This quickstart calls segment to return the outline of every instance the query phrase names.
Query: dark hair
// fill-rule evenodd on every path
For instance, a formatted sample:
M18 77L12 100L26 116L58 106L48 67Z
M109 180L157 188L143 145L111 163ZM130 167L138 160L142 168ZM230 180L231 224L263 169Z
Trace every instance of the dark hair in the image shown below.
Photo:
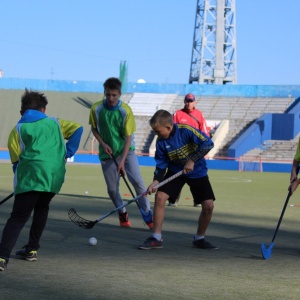
M174 124L172 114L165 110L161 110L163 109L159 110L152 116L152 117L149 122L149 123L151 127L155 127L157 125L164 126L168 125L172 125Z
M121 94L122 83L118 78L114 77L111 77L109 78L105 81L103 85L104 87L104 93L106 89L114 90L118 90Z
M39 110L45 108L48 103L48 101L46 97L45 97L43 93L41 93L25 89L25 91L21 98L21 112L22 114L26 112L28 109Z

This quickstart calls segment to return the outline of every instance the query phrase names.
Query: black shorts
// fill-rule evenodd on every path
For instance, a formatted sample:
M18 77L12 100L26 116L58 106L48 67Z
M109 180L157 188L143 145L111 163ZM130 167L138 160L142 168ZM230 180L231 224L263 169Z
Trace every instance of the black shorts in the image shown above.
M185 174L172 180L159 188L158 191L164 192L168 195L170 199L176 199L185 183L187 183L193 196L195 204L200 204L204 201L210 199L215 200L214 193L209 180L208 176L203 177L199 178L188 178ZM175 174L174 173L168 170L164 178L165 180Z

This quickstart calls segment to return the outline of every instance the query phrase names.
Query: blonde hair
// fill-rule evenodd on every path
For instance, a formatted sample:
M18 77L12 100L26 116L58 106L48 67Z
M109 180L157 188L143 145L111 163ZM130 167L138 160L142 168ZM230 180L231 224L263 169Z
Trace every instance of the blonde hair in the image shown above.
M149 123L152 128L158 125L163 126L169 125L173 126L173 116L168 111L164 110L160 109L162 110L159 110L153 115L149 121Z

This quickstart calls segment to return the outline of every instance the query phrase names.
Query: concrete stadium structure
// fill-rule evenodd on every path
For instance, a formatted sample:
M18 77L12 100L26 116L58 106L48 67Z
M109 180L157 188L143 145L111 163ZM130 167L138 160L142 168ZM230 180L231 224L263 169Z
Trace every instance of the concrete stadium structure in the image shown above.
M210 159L227 159L236 161L242 157L255 157L263 161L276 161L281 163L286 162L290 164L294 154L300 128L299 116L300 110L300 86L221 85L174 84L128 83L126 92L122 96L122 100L128 103L132 108L137 121L137 131L135 135L138 153L145 155L151 154L151 144L155 138L148 124L148 120L157 109L166 109L172 113L183 105L183 98L186 93L194 93L197 99L197 106L204 114L208 121L219 121L218 127L214 135L215 149L210 154ZM80 147L81 152L93 153L97 148L93 141L88 123L89 109L93 103L103 98L103 82L95 82L16 79L15 79L0 78L1 127L0 148L6 150L8 134L19 118L20 98L25 88L44 92L49 100L47 111L48 115L76 121L84 126L84 132ZM218 167L223 164L219 160Z

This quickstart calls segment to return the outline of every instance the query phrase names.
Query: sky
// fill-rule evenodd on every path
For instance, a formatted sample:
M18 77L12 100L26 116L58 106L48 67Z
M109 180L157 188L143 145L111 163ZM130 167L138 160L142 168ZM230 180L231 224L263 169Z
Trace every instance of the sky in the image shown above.
M111 76L119 77L120 61L126 61L128 65L128 81L133 82L142 79L150 83L165 83L188 84L197 0L21 0L0 0L0 68L3 72L3 78L15 78L90 81L102 81ZM253 85L300 85L300 37L300 24L299 20L300 0L236 0L237 76L238 84Z

